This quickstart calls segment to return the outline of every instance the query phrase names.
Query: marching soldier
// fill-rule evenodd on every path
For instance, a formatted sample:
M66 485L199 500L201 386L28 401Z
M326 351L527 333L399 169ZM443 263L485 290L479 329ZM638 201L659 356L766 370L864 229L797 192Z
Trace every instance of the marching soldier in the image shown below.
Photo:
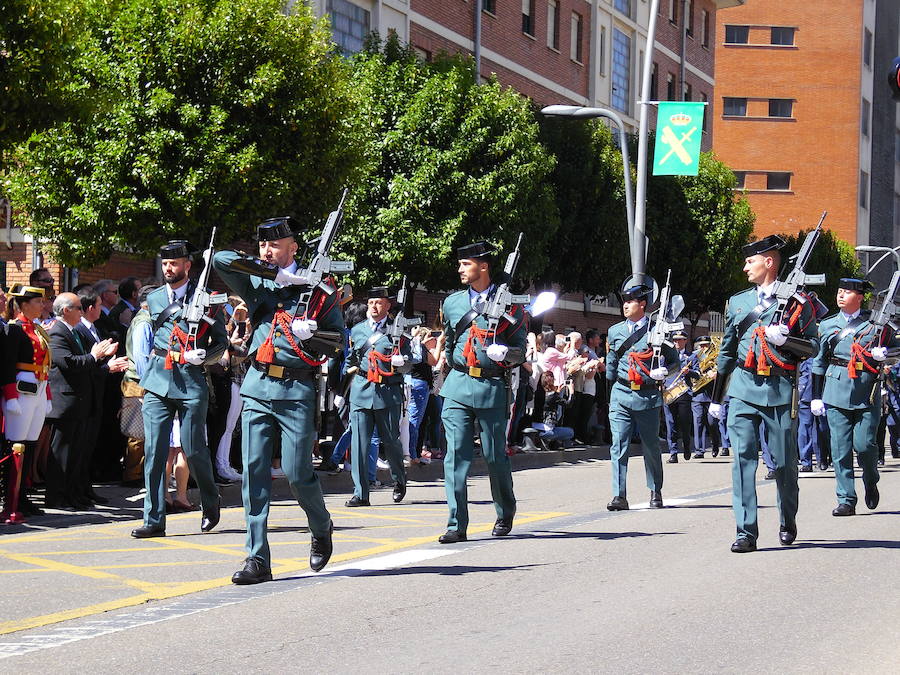
M769 325L778 305L773 295L781 258L779 251L786 243L779 236L772 235L744 246L745 264L743 270L754 287L731 296L726 307L726 323L717 363L717 374L709 413L714 417L721 419L721 401L728 381L728 430L735 457L732 470L733 486L733 504L737 528L737 538L731 547L731 552L742 553L756 551L758 535L756 481L760 445L759 436L761 425L765 424L769 448L774 459L780 511L779 539L782 545L792 544L797 535L796 516L798 505L798 454L796 437L792 432L791 405L797 360L813 355L817 348L815 314L810 302L790 301L784 313L786 324Z
M257 233L261 260L230 251L219 251L214 258L214 267L228 286L246 302L254 328L248 352L251 363L240 390L243 401L242 419L243 501L247 525L247 558L232 578L234 584L253 584L272 580L271 554L267 538L267 522L270 503L272 458L276 434L281 436L282 465L293 494L306 514L311 534L310 565L314 572L323 569L331 557L333 524L325 505L322 489L312 465L312 448L315 440L316 378L319 367L325 362L311 351L318 332L344 330L337 292L328 293L316 285L308 306L300 306L301 295L310 292L309 279L299 274L295 256L298 249L293 218L270 218L258 226ZM325 278L326 286L334 289L333 279Z
M403 375L411 368L409 343L403 341L399 352L395 351L393 342L387 335L389 329L388 312L391 305L388 288L376 287L369 292L367 318L352 328L350 336L350 350L347 361L347 372L353 375L350 392L351 460L354 495L345 503L346 507L369 506L368 456L373 430L377 428L379 438L385 449L393 481L393 500L396 504L402 501L406 493L406 479L399 425L403 406Z
M651 508L663 508L662 493L663 471L659 446L659 415L662 404L660 384L669 374L665 366L649 369L654 349L647 344L650 327L646 307L652 295L652 289L642 284L625 289L621 294L623 312L625 320L614 325L609 329L606 377L611 383L609 417L612 435L611 456L613 497L606 507L611 511L628 510L627 493L627 469L629 444L636 427L642 444ZM679 356L674 348L664 345L662 352L665 363L675 366L679 363Z
M838 505L831 513L835 516L855 516L857 497L854 482L853 449L857 454L862 471L866 507L872 510L878 507L880 496L877 486L879 475L876 464L878 458L875 437L881 414L880 373L889 349L898 345L892 329L881 331L872 322L871 312L861 308L865 293L874 287L866 280L841 278L837 296L838 313L822 321L819 329L820 347L813 364L813 391L810 409L814 415L827 417L830 432L832 460L834 464Z
M458 248L460 282L470 287L446 297L442 307L445 336L445 356L451 369L439 394L445 398L441 416L446 431L445 484L449 510L448 531L438 539L440 543L466 542L469 519L466 481L473 454L474 427L476 419L480 427L481 450L488 467L492 495L497 515L492 536L505 536L511 531L516 510L510 462L506 452L505 436L509 413L510 395L507 372L524 361L527 332L522 308L515 305L510 311L516 323L499 322L496 336L489 331L483 309L497 291L498 276L495 272L495 254L486 242L480 242Z
M708 411L711 400L711 382L693 393L691 401L691 411L693 422L694 443L695 447L693 457L697 459L703 459L707 446L711 447L713 457L718 456L720 442L718 430L718 420L709 416ZM698 374L699 362L705 350L710 348L712 341L709 336L700 336L694 340L695 351L692 356L692 366Z
M192 264L192 255L187 241L171 241L160 249L161 265L165 284L147 296L154 334L153 351L139 385L145 389L143 408L145 436L145 452L144 471L146 488L143 525L130 533L134 538L165 537L165 513L167 482L164 474L170 446L170 437L175 417L179 417L181 442L193 476L200 490L202 510L201 531L208 532L218 524L220 517L220 496L215 483L205 435L208 400L208 388L203 366L217 361L227 346L227 336L221 316L216 317L212 325L203 322L195 340L189 339L189 327L183 317L184 309L190 302L197 287L196 281L188 279Z

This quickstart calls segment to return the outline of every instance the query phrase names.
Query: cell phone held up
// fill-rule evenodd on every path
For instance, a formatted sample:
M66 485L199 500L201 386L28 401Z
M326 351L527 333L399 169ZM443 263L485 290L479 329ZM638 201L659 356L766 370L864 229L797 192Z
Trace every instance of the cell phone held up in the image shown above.
M18 392L30 395L37 395L38 391L38 383L34 382L22 381L18 381L16 384L16 388Z

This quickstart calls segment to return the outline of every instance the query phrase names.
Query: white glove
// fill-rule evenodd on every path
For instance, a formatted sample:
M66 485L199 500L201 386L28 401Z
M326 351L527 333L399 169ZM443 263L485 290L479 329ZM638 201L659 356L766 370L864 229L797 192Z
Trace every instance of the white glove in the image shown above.
M402 354L395 354L391 356L391 365L394 367L401 367L405 365L405 360Z
M877 347L873 347L871 351L872 357L875 361L882 362L886 360L887 356L887 348L882 346Z
M651 369L649 374L651 378L657 381L664 381L668 374L668 370L664 367L659 367L657 368Z
M17 398L9 399L5 401L4 411L6 415L11 415L18 416L22 414L21 405Z
M183 358L185 362L189 364L198 366L203 364L206 358L206 349L194 349L184 352Z
M486 351L487 357L496 362L500 362L504 361L507 355L509 348L505 345L493 343L487 347Z
M710 403L708 410L708 414L714 418L718 420L722 419L723 410L721 404L715 403Z
M810 404L810 409L813 415L817 416L821 416L825 414L826 408L824 402L820 399L813 399Z
M339 395L335 395L333 400L334 404L334 408L338 409L344 406L345 401L344 397Z
M45 415L50 415L53 407L52 400L47 399L45 403Z
M288 272L283 269L279 269L274 281L282 286L297 285L308 285L309 281L307 277L292 272Z
M782 346L786 341L789 330L787 326L783 324L777 325L770 325L766 327L765 332L766 338L768 342L775 346Z
M291 326L292 333L300 340L307 340L311 338L314 332L318 329L317 323L315 320L299 319L293 319Z

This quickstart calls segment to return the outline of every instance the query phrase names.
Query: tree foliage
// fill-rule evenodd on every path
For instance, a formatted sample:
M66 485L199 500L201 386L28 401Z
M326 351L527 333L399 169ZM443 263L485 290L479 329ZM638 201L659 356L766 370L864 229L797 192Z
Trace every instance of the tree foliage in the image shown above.
M86 82L96 110L90 121L67 121L35 136L20 152L10 191L16 205L26 213L32 233L51 246L56 259L68 265L88 266L103 263L114 249L146 254L170 237L204 240L212 225L218 225L220 241L247 237L261 218L289 213L316 228L335 202L341 186L350 180L359 161L354 97L348 83L345 62L333 54L327 25L314 19L306 4L296 3L292 12L284 15L282 0L86 0L80 6L88 38L73 66L74 78Z
M444 57L426 64L392 35L383 45L375 38L353 62L353 86L360 96L360 112L367 140L365 173L354 188L345 227L338 247L356 261L357 280L362 286L397 281L403 273L432 290L455 288L459 282L456 272L456 247L484 239L503 251L510 251L519 232L524 232L524 253L517 277L530 279L542 271L547 260L540 254L558 224L550 180L554 159L538 141L538 129L527 98L492 81L476 87L468 60Z

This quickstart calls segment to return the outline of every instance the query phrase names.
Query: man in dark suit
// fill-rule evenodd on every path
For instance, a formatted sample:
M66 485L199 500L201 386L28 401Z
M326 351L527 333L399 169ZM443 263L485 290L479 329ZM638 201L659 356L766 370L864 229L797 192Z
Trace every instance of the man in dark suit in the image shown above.
M143 283L136 277L131 276L123 279L118 286L118 294L119 300L109 311L107 317L118 326L123 335L132 318L140 310L138 296ZM119 351L120 355L124 354L124 340L119 341Z
M52 400L52 410L47 417L50 428L50 450L46 479L46 506L50 508L86 508L92 505L79 492L78 480L82 473L83 437L85 419L90 411L92 382L91 372L102 367L102 361L115 353L116 345L109 340L100 341L88 349L74 329L81 320L82 309L78 297L71 293L62 293L54 300L53 310L58 319L49 330L51 353L51 367L49 378Z

